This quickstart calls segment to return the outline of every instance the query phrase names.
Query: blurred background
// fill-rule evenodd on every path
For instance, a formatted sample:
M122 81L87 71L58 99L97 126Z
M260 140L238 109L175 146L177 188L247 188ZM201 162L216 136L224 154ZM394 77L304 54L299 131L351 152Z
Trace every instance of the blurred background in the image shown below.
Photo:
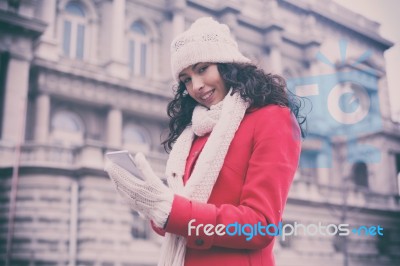
M275 250L277 265L400 265L400 125L397 119L398 92L391 92L387 77L385 52L396 46L393 39L381 36L380 25L366 14L360 15L355 4L345 7L332 0L176 0L0 0L0 265L100 265L105 266L156 265L161 241L145 221L123 204L103 170L104 154L108 151L123 149L144 152L159 175L163 175L167 155L160 144L167 131L168 120L166 108L173 95L169 56L169 46L174 36L185 30L198 17L211 16L229 25L243 53L267 71L283 75L288 81L288 87L298 94L311 97L314 107L308 124L309 136L304 140L300 165L290 192L283 223L348 224L355 227L379 225L384 228L384 236L358 235L340 236L336 235L294 236L276 241ZM338 119L344 123L354 110L364 110L368 115L351 134L329 121L334 115L327 106L332 106L328 93L336 88L341 92L352 92L359 100L353 109L340 113ZM385 7L385 1L378 1L384 10L396 10L395 2L387 0L392 8ZM367 149L349 145L350 140L372 148ZM370 9L371 17L382 13L379 7ZM392 67L393 81L399 76Z

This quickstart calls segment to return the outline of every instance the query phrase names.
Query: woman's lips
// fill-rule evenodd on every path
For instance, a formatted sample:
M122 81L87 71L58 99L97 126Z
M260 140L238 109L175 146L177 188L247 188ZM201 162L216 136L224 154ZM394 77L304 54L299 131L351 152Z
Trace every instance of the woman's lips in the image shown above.
M212 90L200 98L203 100L208 101L206 100L210 99L210 97L214 94L215 90L216 89L212 89Z

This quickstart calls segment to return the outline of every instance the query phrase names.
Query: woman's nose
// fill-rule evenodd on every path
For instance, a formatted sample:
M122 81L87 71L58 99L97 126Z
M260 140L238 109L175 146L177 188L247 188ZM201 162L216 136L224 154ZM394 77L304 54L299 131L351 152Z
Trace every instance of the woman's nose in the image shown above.
M202 78L200 77L193 76L192 79L193 90L197 91L202 89L204 87L204 83Z

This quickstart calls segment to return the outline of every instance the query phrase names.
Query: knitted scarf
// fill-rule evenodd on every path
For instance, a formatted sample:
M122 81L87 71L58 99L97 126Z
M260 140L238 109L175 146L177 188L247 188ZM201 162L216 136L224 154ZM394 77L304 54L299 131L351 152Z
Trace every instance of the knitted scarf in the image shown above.
M176 194L180 195L192 200L205 203L207 202L221 169L230 144L245 114L247 107L249 106L247 102L243 101L238 92L230 96L232 90L230 90L224 100L208 109L199 105L194 108L192 119L192 125L187 127L178 138L171 151L166 167L166 174L169 186ZM186 238L170 233L166 233L161 252L161 256L158 266L183 266L185 257L186 247ZM211 133L201 153L198 158L192 173L186 184L183 184L183 177L187 158L189 154L195 135L202 136L210 132Z

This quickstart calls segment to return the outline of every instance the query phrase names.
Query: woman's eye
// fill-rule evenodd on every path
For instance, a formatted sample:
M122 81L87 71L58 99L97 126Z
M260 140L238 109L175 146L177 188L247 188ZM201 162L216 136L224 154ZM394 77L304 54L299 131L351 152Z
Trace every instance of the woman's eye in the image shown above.
M181 81L185 84L187 84L190 80L190 78L185 78Z
M199 73L201 73L205 71L207 69L208 65L206 65L199 68Z

